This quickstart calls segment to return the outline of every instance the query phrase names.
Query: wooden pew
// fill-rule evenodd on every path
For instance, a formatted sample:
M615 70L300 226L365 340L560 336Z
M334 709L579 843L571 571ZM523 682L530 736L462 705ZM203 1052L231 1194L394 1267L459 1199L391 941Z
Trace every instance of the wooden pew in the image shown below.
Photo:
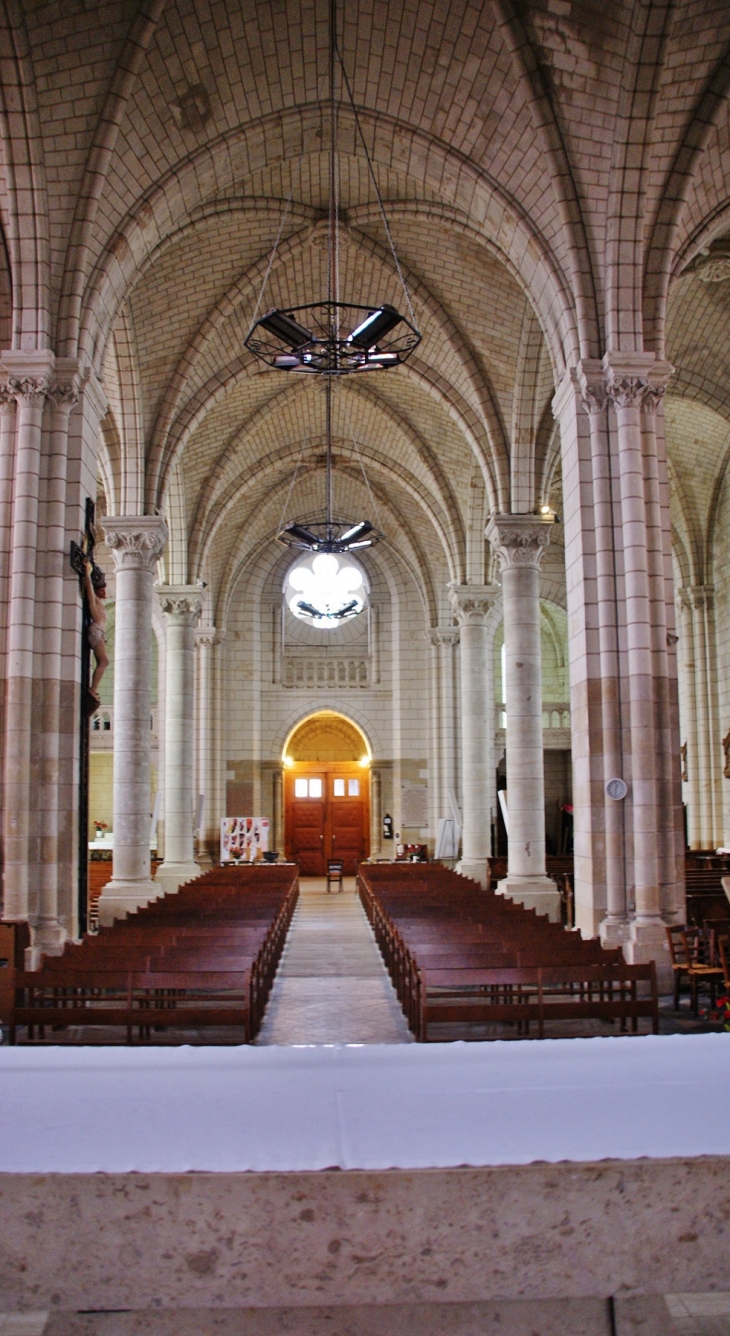
M242 1028L246 1042L252 1042L259 1028L299 892L296 867L218 869L111 926L66 947L59 957L45 957L39 970L27 973L17 952L0 977L0 1018L8 1024L10 1043L16 1042L18 1027L26 1027L29 1039L49 1027L86 1026L123 1026L129 1043L136 1027L140 1038L149 1037L152 1029L224 1026Z
M426 1042L431 1024L496 1022L516 1025L519 1033L528 1033L531 1022L537 1022L539 1036L543 1038L548 1021L594 1019L615 1022L636 1032L640 1018L650 1020L653 1031L658 1033L658 1000L655 965L627 965L619 949L604 950L598 941L585 941L546 919L443 868L431 865L428 870L361 864L358 881L360 897L415 1038Z

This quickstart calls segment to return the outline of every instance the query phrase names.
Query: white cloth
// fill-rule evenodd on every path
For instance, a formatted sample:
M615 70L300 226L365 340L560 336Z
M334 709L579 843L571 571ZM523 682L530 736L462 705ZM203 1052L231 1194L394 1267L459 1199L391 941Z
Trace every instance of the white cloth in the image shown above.
M730 1034L398 1046L108 1048L90 1047L0 1048L0 1172L218 1171L418 1168L681 1156L730 1155Z

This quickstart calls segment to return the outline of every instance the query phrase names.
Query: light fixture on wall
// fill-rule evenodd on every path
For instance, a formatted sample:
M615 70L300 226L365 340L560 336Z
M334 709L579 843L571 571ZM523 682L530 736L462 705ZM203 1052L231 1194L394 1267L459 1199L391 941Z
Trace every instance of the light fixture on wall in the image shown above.
M328 275L326 299L308 305L269 309L260 319L256 318L280 238L275 243L245 346L271 368L287 372L300 372L330 377L388 369L404 363L422 340L396 251L379 188L337 42L336 19L336 0L330 0L329 65L330 136L327 253ZM341 301L339 275L339 181L337 165L337 111L335 71L338 63L381 213L408 315L404 316L388 302L368 306Z

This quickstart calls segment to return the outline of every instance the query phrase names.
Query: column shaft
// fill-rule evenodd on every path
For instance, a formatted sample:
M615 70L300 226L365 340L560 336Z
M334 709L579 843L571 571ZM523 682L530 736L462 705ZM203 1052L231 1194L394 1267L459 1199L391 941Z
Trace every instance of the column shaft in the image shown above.
M714 588L710 586L690 586L681 592L689 611L689 627L691 639L692 674L694 690L693 711L694 728L691 790L693 812L690 808L691 830L691 844L696 848L716 848L722 841L722 816L720 784L720 734L716 704L714 624L713 617Z
M109 517L104 524L107 545L111 548L116 569L113 792L114 796L114 848L113 879L103 890L99 903L100 923L107 924L154 898L159 893L150 876L150 753L152 601L155 567L167 539L167 527L159 517Z
M601 742L602 764L594 797L603 817L604 855L600 861L602 877L605 881L605 915L600 928L602 940L611 946L626 941L628 934L628 923L623 851L624 843L624 808L607 794L606 783L623 772L621 737L621 694L616 593L613 509L614 505L610 447L605 410L606 397L600 365L596 368L589 384L585 363L580 376L582 402L589 415L595 556L595 610L598 638Z
M59 919L59 895L60 837L64 814L59 805L61 776L61 733L62 711L73 706L67 689L62 701L62 648L64 601L64 565L66 560L65 520L69 417L71 410L78 400L77 365L56 363L56 376L62 370L66 375L50 389L51 415L45 502L45 545L48 566L42 584L43 641L41 718L38 737L39 787L42 820L38 833L38 902L31 965L39 966L42 953L59 954L68 933ZM80 832L80 838L86 840L86 832Z
M675 921L682 904L681 796L679 781L679 746L667 480L660 399L671 369L650 354L610 354L602 360L585 361L563 377L552 406L561 428L570 660L575 830L576 920L584 934L599 931L606 944L622 943L629 958L665 961L664 922ZM612 797L622 786L607 787L612 778L626 782L625 797Z
M435 787L436 793L435 814L436 820L452 816L449 793L456 798L457 722L456 695L455 652L460 639L460 629L456 626L437 626L430 629L429 637L434 650L434 657L432 662L434 683L435 765ZM485 660L484 671L491 682L491 665ZM487 721L488 738L491 743L491 735ZM491 745L487 748L491 756ZM490 772L487 778L491 782Z
M199 586L167 586L157 590L166 622L165 801L165 858L157 873L156 880L167 893L200 874L200 867L194 860L193 831L194 728L194 677L195 623L201 610L201 591Z
M36 576L42 424L45 401L53 359L52 354L6 354L3 360L10 373L6 386L16 401L16 442L12 517L6 669L4 787L4 915L5 919L34 919L37 911L37 887L30 887L29 870L31 859L31 765L33 728L39 721L34 706L34 638L36 614Z
M675 650L668 645L673 619L668 585L669 543L668 489L663 471L664 440L658 424L662 399L672 368L656 361L654 353L607 354L603 360L609 406L615 416L608 421L615 434L620 496L620 523L622 638L623 753L629 790L626 814L626 854L634 889L633 915L625 950L630 961L654 958L661 972L666 973L665 924L681 913L682 877L676 828L679 820L679 741L677 727Z
M681 680L682 691L681 706L682 734L686 748L686 770L687 838L690 849L702 849L700 806L698 722L693 614L687 590L680 590L678 598L680 625L679 643L683 669Z
M560 921L560 900L556 885L545 874L545 828L539 584L539 566L550 535L552 519L531 515L494 515L485 531L500 560L502 584L506 669L505 678L508 835L508 877L498 885L501 892Z
M490 851L490 806L493 733L493 684L489 655L490 639L486 619L497 594L496 587L450 584L449 589L454 614L458 622L461 657L462 798L462 854L458 870L486 887L486 861Z
M653 704L651 613L650 605L640 406L628 396L616 398L623 546L628 702L628 717L631 734L635 906L637 920L658 921L660 913L657 839L658 815L657 802L655 718Z

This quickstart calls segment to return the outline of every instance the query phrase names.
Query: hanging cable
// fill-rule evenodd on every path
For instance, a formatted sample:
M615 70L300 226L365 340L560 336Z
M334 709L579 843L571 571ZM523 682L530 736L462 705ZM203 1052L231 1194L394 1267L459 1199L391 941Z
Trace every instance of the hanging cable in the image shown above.
M381 194L355 105L353 96L341 53L337 46L337 55L344 83L360 140L362 144L381 214L387 237L400 283L403 291L412 323L417 327L417 323L409 293L401 268Z
M276 239L270 255L268 263L257 301L252 322L252 328L255 326L273 264L279 245L288 214L292 204L293 196L293 186L292 186L280 224Z
M347 404L343 405L345 418L346 418L347 430L360 465L366 487L377 523L378 529L382 530L382 525L378 506L373 493L369 482L360 450L356 440L352 425L352 421Z
M285 501L279 525L279 532L283 529L284 523L290 500L302 460L304 449L304 442L302 442L300 448L299 457Z
M329 376L326 380L326 523L328 531L332 529L332 463L331 440L331 405L332 381Z

